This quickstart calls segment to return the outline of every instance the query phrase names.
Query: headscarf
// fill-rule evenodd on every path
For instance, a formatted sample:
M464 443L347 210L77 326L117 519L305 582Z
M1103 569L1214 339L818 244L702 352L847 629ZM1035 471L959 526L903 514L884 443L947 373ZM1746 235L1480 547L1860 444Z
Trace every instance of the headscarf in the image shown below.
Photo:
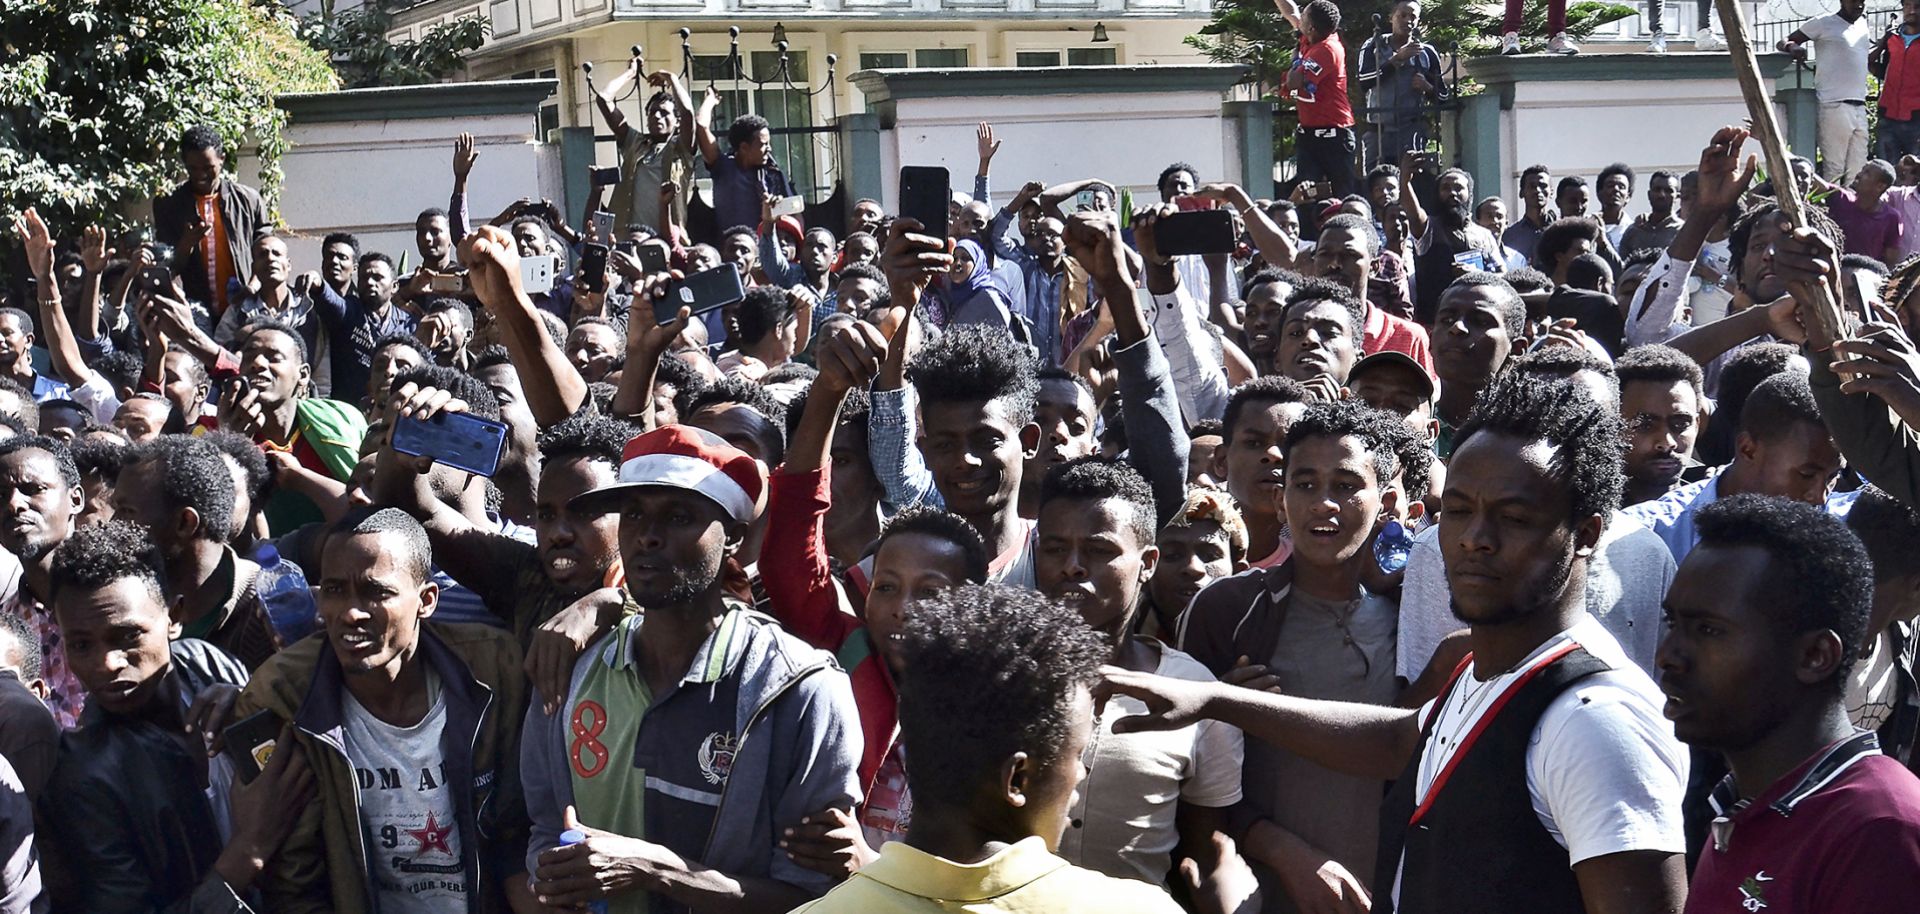
M949 301L956 304L970 300L974 296L992 288L991 275L987 257L982 247L974 240L968 239L957 242L956 255L963 253L970 257L973 265L967 280L955 285L949 275L946 280L950 290Z

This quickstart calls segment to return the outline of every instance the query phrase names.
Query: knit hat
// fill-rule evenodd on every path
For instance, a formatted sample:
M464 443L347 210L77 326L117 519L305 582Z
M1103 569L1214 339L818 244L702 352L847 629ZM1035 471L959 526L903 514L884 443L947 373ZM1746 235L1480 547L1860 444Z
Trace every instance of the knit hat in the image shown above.
M664 486L686 489L711 499L735 522L750 522L764 505L767 485L766 473L757 460L708 431L684 425L667 425L634 437L625 444L616 483L577 495L571 503L575 508L611 510L618 504L621 493L648 486Z

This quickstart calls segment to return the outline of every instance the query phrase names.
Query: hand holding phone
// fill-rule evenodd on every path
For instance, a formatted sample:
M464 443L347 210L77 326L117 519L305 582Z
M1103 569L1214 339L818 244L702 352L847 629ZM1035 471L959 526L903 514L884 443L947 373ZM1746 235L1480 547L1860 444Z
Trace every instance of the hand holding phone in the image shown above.
M399 453L430 458L439 463L489 478L496 472L506 438L506 425L463 412L440 411L427 420L409 415L400 417L393 425L392 446Z
M899 185L900 201L900 217L913 219L921 223L921 234L936 238L943 242L948 239L949 219L948 211L952 199L949 171L943 166L902 166L900 173Z
M1231 213L1223 210L1198 210L1172 213L1161 217L1155 223L1154 237L1160 254L1169 257L1232 253L1237 242Z

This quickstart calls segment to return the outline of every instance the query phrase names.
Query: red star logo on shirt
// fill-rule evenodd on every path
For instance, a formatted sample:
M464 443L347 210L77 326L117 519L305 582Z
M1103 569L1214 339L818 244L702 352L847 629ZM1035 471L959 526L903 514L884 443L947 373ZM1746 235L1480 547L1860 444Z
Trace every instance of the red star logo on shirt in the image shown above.
M451 857L452 853L448 839L452 832L451 826L440 826L433 812L429 811L427 822L423 828L416 830L406 830L407 834L415 838L419 843L417 854L423 854L435 848Z

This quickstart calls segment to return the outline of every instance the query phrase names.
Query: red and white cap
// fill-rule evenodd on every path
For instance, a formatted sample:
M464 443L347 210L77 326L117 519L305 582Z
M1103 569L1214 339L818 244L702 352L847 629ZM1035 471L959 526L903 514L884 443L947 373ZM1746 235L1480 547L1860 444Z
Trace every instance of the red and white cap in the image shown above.
M576 495L571 504L590 509L599 505L611 510L620 493L646 486L665 486L689 490L711 499L735 522L751 522L763 507L767 488L766 472L757 460L708 431L684 425L667 425L631 438L625 445L616 483Z

